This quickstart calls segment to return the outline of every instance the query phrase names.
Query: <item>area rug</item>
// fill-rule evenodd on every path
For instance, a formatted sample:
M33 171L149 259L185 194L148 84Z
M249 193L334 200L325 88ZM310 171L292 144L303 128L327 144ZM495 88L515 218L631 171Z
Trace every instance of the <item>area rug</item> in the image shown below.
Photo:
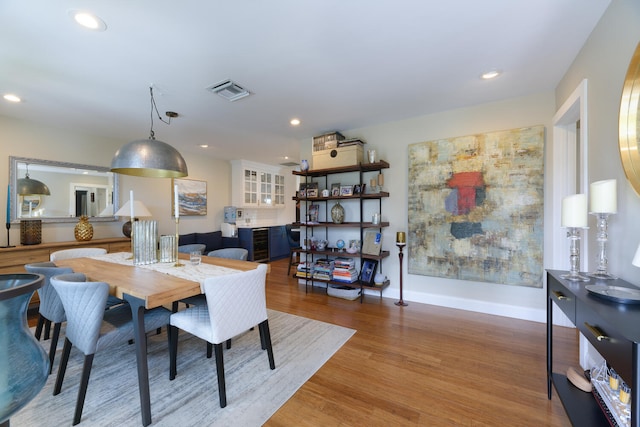
M276 369L270 371L266 352L261 349L258 328L233 339L232 348L224 351L228 406L220 409L214 358L206 359L206 343L181 331L179 340L176 380L169 381L168 369L169 361L166 332L149 336L148 349L152 420L152 426L259 426L266 422L355 332L354 330L280 312L269 310L269 319ZM141 426L141 419L134 345L124 345L95 355L95 357L80 426ZM52 395L60 354L60 345L53 371L43 389L34 400L11 418L11 426L71 426L77 395L83 357L77 349L72 350L62 390L58 396ZM42 345L48 347L48 340Z

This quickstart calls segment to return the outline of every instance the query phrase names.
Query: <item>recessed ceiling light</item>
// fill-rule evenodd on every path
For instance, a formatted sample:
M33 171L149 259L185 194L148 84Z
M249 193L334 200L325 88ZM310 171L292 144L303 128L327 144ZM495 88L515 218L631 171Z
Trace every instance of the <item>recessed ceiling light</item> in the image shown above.
M16 95L12 94L6 94L2 97L6 100L12 102L17 102L15 103L21 102L21 98Z
M210 146L207 144L200 144L199 147L202 148L207 148Z
M292 126L296 126L300 124L301 123L299 119L295 118L293 119L291 119L290 123Z
M497 70L493 70L486 72L481 75L481 78L487 80L492 79L498 77L501 73L501 71Z
M105 22L100 18L92 13L75 9L72 9L68 11L69 16L73 18L75 22L85 28L96 31L105 31L107 27Z

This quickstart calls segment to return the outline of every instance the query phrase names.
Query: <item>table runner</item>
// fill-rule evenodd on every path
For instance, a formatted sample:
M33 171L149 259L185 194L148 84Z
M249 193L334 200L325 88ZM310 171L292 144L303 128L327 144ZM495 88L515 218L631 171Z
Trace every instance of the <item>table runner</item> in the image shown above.
M179 260L183 267L175 267L175 262L158 263L143 265L136 265L135 267L151 270L176 277L200 283L201 292L204 293L203 287L204 281L207 277L219 276L242 272L240 270L204 263L197 265L191 264L189 260ZM88 258L124 265L134 266L129 252L120 252L116 253L110 253L103 255L88 257Z

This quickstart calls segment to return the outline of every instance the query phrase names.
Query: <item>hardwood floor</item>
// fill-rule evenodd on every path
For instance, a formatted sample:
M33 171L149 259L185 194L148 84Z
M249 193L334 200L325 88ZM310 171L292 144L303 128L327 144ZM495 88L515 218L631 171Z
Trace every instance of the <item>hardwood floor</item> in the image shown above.
M380 426L411 425L434 426L567 426L571 425L555 392L551 401L546 398L546 328L545 324L414 303L406 307L396 307L395 300L366 295L364 304L327 296L325 291L317 288L305 294L305 287L286 275L287 260L273 262L267 285L267 303L269 308L352 328L358 331L265 425L270 426L343 426L357 425ZM565 339L568 350L558 352L569 360L578 360L575 329L562 328L555 338Z
M323 289L306 290L296 279L286 276L288 259L272 263L267 283L267 304L269 308L355 329L357 333L271 417L265 426L401 426L405 425L438 426L571 426L555 391L551 402L546 398L546 324L537 323L410 302L408 307L398 307L393 304L396 300L367 295L364 303L329 297ZM575 329L557 328L554 334L555 371L562 371L578 358ZM29 314L29 325L35 325L36 313ZM275 353L276 369L279 357Z

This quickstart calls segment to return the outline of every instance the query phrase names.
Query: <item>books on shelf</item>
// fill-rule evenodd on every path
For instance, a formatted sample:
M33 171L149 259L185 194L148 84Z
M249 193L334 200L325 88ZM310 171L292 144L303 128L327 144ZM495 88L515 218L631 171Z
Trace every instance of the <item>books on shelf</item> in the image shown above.
M332 278L334 267L334 261L326 258L322 259L318 259L315 263L313 269L313 278L323 280L332 280Z

